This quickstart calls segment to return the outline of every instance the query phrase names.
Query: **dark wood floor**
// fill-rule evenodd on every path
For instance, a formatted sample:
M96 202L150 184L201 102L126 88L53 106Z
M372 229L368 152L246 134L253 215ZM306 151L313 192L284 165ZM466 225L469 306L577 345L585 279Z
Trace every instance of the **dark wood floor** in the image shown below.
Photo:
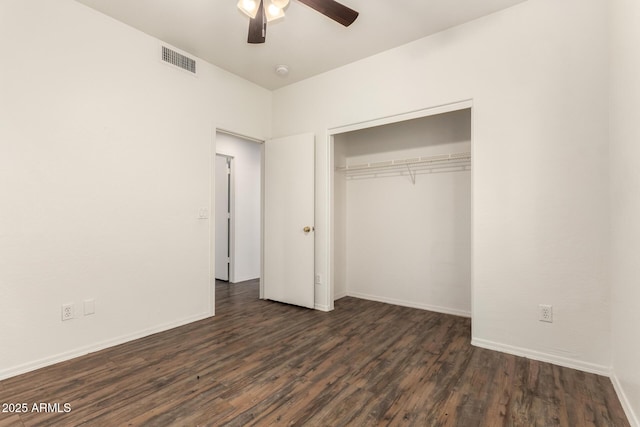
M195 323L0 382L0 403L70 403L70 413L30 413L18 415L0 413L0 426L184 426L255 425L354 426L396 425L429 426L629 426L608 378L470 346L470 319L351 298L337 300L335 311L326 313L260 300L256 281L235 285L217 284L217 317Z

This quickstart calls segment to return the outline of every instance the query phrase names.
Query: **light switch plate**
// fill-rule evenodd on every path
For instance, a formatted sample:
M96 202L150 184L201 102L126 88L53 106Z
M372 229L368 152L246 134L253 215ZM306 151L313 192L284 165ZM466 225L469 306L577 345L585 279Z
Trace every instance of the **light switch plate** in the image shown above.
M95 313L95 300L93 299L86 299L88 300L84 300L84 316L96 314Z

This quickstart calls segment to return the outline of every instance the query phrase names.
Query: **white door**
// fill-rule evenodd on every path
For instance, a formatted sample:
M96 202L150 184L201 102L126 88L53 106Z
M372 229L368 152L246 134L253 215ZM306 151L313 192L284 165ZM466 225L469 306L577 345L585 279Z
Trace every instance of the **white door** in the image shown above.
M220 155L216 155L215 174L215 279L229 281L230 245L230 162L230 158Z
M314 308L314 234L315 142L313 133L269 140L265 143L264 160L264 257L263 278L264 298L310 308Z

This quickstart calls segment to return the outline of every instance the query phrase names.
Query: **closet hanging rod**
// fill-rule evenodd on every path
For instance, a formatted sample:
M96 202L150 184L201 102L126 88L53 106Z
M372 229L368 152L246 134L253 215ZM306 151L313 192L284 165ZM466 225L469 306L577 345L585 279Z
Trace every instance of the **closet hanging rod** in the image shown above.
M337 172L343 173L346 177L354 176L368 175L387 176L390 174L403 173L427 173L430 171L453 171L470 170L472 165L468 162L453 162L448 164L416 165L418 166L408 165L396 165L392 167L372 169L342 170Z
M345 172L381 169L386 169L410 166L427 166L432 167L437 166L450 167L454 164L463 164L470 163L471 157L471 152L464 152L462 153L456 153L431 156L416 157L397 160L393 160L367 163L350 165L336 167L336 170Z

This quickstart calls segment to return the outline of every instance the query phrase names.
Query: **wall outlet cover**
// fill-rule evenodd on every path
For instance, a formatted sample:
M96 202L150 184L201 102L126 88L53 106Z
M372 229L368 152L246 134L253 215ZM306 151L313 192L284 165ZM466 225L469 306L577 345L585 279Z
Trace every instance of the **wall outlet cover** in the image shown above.
M62 307L62 311L61 313L62 317L62 321L70 320L74 318L74 306L71 302L71 304L63 304Z
M552 306L550 305L545 304L541 304L538 306L539 310L539 321L551 323L553 322L553 313Z

